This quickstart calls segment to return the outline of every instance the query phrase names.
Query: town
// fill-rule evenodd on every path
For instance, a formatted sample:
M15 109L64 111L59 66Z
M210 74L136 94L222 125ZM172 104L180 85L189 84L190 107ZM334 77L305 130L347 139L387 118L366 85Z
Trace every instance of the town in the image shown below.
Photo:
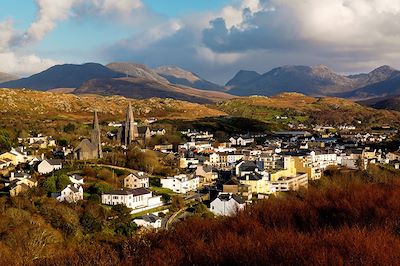
M359 129L354 125L333 125L289 126L288 131L262 132L233 135L226 134L226 139L216 139L213 132L191 129L176 132L184 142L170 143L164 137L169 131L155 126L158 119L150 117L139 124L135 121L133 109L130 103L126 108L125 121L99 121L99 114L94 111L90 135L82 137L79 144L74 147L60 143L50 136L37 134L18 139L19 144L0 155L0 172L3 182L1 193L4 197L15 197L36 191L62 204L75 204L81 201L90 201L107 208L125 208L130 214L129 222L144 230L168 229L175 223L194 215L204 215L208 217L231 216L260 200L281 196L286 193L307 189L309 183L321 179L326 169L332 168L352 170L358 169L362 170L373 164L393 169L400 169L400 148L386 145L397 136L398 131L386 125L367 129ZM163 166L154 171L161 161ZM107 133L102 128L108 128Z

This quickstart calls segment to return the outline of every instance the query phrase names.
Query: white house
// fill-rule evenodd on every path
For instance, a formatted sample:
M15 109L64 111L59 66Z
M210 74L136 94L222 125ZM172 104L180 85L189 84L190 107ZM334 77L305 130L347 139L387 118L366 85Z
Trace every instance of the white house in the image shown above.
M236 138L232 137L228 140L230 141L232 145L237 146L245 146L249 145L254 142L254 138L244 138L240 137Z
M233 215L238 211L243 210L245 206L245 202L240 196L230 193L219 193L218 197L210 203L210 211L216 215L221 215L228 216Z
M37 169L40 174L47 174L52 172L56 170L58 170L62 168L62 164L61 160L52 160L46 159L42 161L37 165Z
M180 193L184 194L189 192L190 191L194 191L198 188L200 183L200 179L198 176L194 176L183 174L179 175L177 175L173 177L169 177L162 179L161 180L161 184L163 188L167 188L172 190L172 191L176 193Z
M69 178L71 182L71 183L75 184L79 184L80 185L84 184L84 178L82 176L74 174L75 175L69 176Z
M83 187L78 184L71 184L61 191L59 195L56 199L61 202L63 201L67 201L69 203L75 203L80 200L83 200Z
M161 228L161 223L162 219L158 216L153 214L146 214L148 215L143 215L143 216L137 219L134 219L134 223L141 227L152 228L156 229Z
M142 187L145 188L149 188L149 177L143 172L138 172L136 173L132 173L125 177L124 180L124 187L133 189Z
M138 212L142 211L161 206L164 204L161 201L161 196L153 196L151 191L150 191L145 188L138 188L134 189L122 189L109 191L102 194L102 204L111 205L117 205L121 204L126 206L129 208L133 209L132 213Z

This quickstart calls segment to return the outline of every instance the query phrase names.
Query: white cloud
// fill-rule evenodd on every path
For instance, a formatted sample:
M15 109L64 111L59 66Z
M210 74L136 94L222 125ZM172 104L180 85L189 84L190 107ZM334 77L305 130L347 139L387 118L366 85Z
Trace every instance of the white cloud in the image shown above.
M16 74L21 76L25 76L34 73L39 72L52 66L59 63L59 62L49 59L45 59L41 58L36 55L32 54L25 55L17 54L13 52L2 52L0 55L0 62L7 62L4 64L0 64L0 72Z
M141 0L42 0L36 0L36 4L38 9L36 19L25 32L19 32L14 29L12 20L7 20L0 23L0 72L13 73L21 75L26 75L41 71L58 63L56 60L42 58L35 54L23 52L33 44L42 40L50 31L54 30L59 22L68 19L73 16L85 15L94 16L102 16L112 14L116 17L128 17L133 11L143 7ZM80 9L90 10L92 12L79 12Z
M3 52L9 49L10 43L11 40L14 34L14 32L11 20L7 20L3 22L0 22L0 52Z

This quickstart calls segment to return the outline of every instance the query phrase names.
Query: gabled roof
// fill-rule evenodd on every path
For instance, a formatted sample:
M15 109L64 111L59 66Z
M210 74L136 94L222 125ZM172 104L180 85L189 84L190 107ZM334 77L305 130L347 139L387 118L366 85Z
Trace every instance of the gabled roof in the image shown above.
M145 195L151 193L150 191L144 188L137 188L135 189L126 189L114 190L106 192L105 192L102 194L109 195L131 195L136 196Z
M218 196L218 198L222 201L228 201L232 199L236 201L236 202L240 204L244 204L245 202L241 197L235 194L225 193L220 193Z
M231 179L229 180L222 185L238 185L241 183L239 182L238 181L234 179Z
M252 161L244 161L239 167L240 170L243 171L254 171L257 167L256 163Z
M251 174L247 174L238 178L241 180L247 180L248 177L248 180L252 180L255 181L260 180L264 177L260 174L256 173L249 173Z
M146 214L148 215L143 215L142 218L144 220L147 222L152 223L156 222L156 221L161 219L161 218L153 214Z
M58 159L46 159L46 160L49 164L54 166L55 165L61 165L62 163L62 161Z
M82 176L75 174L70 177L76 180L81 180L84 178Z

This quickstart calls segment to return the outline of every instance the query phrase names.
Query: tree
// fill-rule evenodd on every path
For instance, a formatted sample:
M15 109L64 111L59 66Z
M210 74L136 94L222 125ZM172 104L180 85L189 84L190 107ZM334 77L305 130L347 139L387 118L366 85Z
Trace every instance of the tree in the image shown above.
M185 205L185 203L182 197L178 196L173 196L172 199L172 208L176 210L178 210L184 207Z
M54 176L51 176L49 177L44 181L43 186L47 194L57 192L56 181Z
M63 131L66 133L70 133L74 132L76 128L74 124L70 123L68 123L68 124L64 126Z
M102 228L102 226L101 222L96 219L96 218L89 214L86 213L86 212L81 216L80 221L85 233L93 233L100 232Z
M64 174L58 176L57 175L55 180L56 182L56 186L57 190L62 190L67 187L70 182L71 182L68 176Z
M107 169L101 169L98 173L98 177L102 180L106 181L110 181L113 177L113 172Z
M10 150L13 145L14 144L15 144L10 134L10 132L5 129L1 129L0 127L0 153Z

